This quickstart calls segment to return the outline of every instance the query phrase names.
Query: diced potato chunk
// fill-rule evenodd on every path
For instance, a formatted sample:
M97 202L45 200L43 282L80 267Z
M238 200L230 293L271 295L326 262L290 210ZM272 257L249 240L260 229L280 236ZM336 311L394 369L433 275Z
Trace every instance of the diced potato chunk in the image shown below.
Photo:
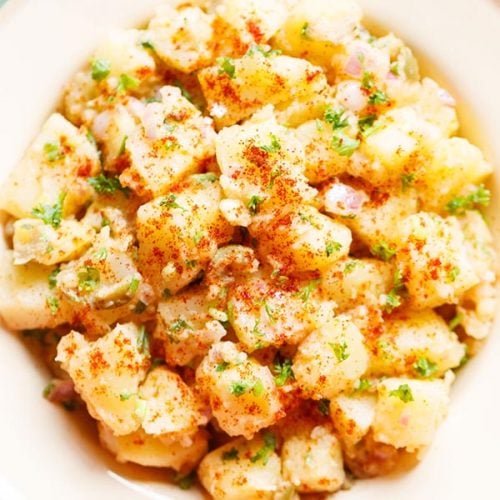
M199 170L202 163L214 154L215 133L210 119L201 115L200 111L183 96L179 87L165 86L158 91L162 102L151 102L147 104L139 126L125 139L124 150L131 164L120 176L120 182L140 194L150 197L162 195L185 175Z
M38 219L19 219L14 224L13 246L14 250L14 263L18 265L33 261L46 265L52 265L76 258L89 247L95 234L91 227L85 225L75 220L62 220L60 225L57 229Z
M349 259L341 260L326 270L321 279L321 289L327 297L335 302L340 310L347 310L361 304L370 305L378 305L380 302L380 296L387 293L392 285L393 272L391 264L373 259Z
M336 430L338 431L343 442L348 447L352 447L359 443L368 432L373 422L375 411L376 396L362 393L361 394L345 395L340 395L332 400L330 404L330 414Z
M402 313L400 317L390 318L385 321L386 331L378 337L376 345L372 350L371 370L380 375L398 375L407 374L412 376L433 377L441 377L448 369L457 367L465 353L465 349L454 333L450 331L444 320L432 310L423 310L406 314Z
M207 290L203 288L199 290L192 290L181 293L158 303L158 323L154 334L155 338L162 339L165 352L165 358L170 365L187 365L197 357L204 356L211 345L217 342L227 333L222 324L212 315L217 315L217 311L210 313L209 301L207 297ZM227 321L227 316L222 310L223 315L222 319Z
M299 387L308 395L314 399L331 398L343 391L352 388L355 382L366 370L368 366L368 354L361 333L351 320L346 316L338 316L322 327L312 333L301 343L293 360L293 371Z
M174 293L194 279L208 264L217 251L217 245L227 242L231 238L232 228L222 216L218 208L222 195L222 191L216 178L194 177L181 186L179 190L164 197L158 198L140 207L137 213L137 236L139 243L139 261L141 270L158 295Z
M319 64L328 65L334 53L342 48L341 44L346 42L354 36L362 17L362 12L357 2L350 0L337 0L333 2L325 2L321 0L311 0L307 2L296 2L284 25L276 35L275 40L277 46L287 53L299 57L306 57Z
M285 343L290 344L297 344L314 329L318 305L312 300L304 301L300 292L291 290L289 286L281 287L276 283L257 277L250 277L249 279L241 281L231 288L228 295L228 304L229 318L238 338L247 352L269 345L279 346Z
M142 348L140 340L141 332L133 323L116 326L114 330L94 342L88 342L80 333L73 331L62 338L58 345L56 359L68 373L74 382L75 388L87 405L88 411L93 417L107 425L117 436L129 434L139 429L145 410L145 402L138 394L140 382L145 378L149 362L149 356Z
M285 0L221 0L216 7L216 12L225 22L236 30L244 43L253 43L260 44L269 40L275 33L285 20L287 15L286 4Z
M33 263L26 264L22 266L14 265L13 260L13 251L3 250L0 253L0 315L8 328L15 330L20 330L42 328L51 328L69 321L72 316L71 306L55 291L49 289L49 276L53 268Z
M147 434L141 429L130 434L119 436L114 435L110 428L100 422L98 423L99 437L102 445L115 455L117 461L122 463L130 462L149 467L167 467L183 473L188 472L195 466L206 453L208 449L207 436L204 431L200 431L190 438L174 440L160 436L152 436Z
M387 193L381 193L378 195L372 195L370 201L364 204L362 210L358 211L353 218L343 219L346 225L350 227L354 234L370 247L383 243L392 245L396 243L398 235L395 229L399 227L403 219L408 216L417 212L418 206L417 199L413 192L409 191L398 195L390 195Z
M303 493L326 492L334 492L340 489L345 479L345 475L340 444L330 427L326 425L322 425L293 434L284 441L281 454L283 467L283 478L296 487L297 491Z
M206 418L201 415L198 404L191 389L185 383L179 375L164 367L158 367L150 372L139 390L140 399L147 401L145 414L142 420L142 427L147 434L158 435L168 435L173 438L179 439L188 437L196 432L199 426L207 423Z
M272 219L264 218L256 220L250 227L250 233L258 239L258 250L261 256L266 259L276 268L286 271L307 271L324 270L337 261L348 254L352 239L350 230L345 226L322 214L314 207L308 205L299 207L286 207L274 214Z
M373 426L375 440L384 443L392 445L398 448L405 448L409 451L417 450L430 444L438 427L447 415L449 401L449 383L445 380L424 381L402 378L388 378L378 384L378 398L375 409L375 416Z
M417 182L421 181L422 187L419 192L427 210L443 211L447 203L462 192L464 188L471 184L478 184L484 181L493 171L492 165L485 160L481 151L467 140L458 136L438 141L434 147L431 161L426 163L421 175L417 176Z
M272 108L266 108L266 110L253 117L252 122L225 128L218 134L216 146L217 160L222 171L221 184L227 197L242 201L250 210L254 214L267 207L295 202L310 201L317 193L307 185L307 179L303 176L305 158L303 149L292 132L286 128L276 123Z
M54 113L44 124L40 133L28 149L21 161L11 173L4 184L0 193L0 208L18 218L31 217L33 208L43 203L53 205L61 194L65 193L63 212L65 216L75 213L87 203L94 193L86 178L97 174L100 169L98 153L94 145L87 138L84 130L79 130L60 114Z
M240 59L222 59L218 65L206 68L199 72L198 78L208 105L208 109L218 128L228 126L248 117L266 104L277 104L313 95L326 87L326 79L322 71L305 60L280 55L264 54L258 50L253 50Z
M208 64L212 57L211 42L213 35L212 23L213 17L205 13L198 7L187 7L177 10L166 4L161 5L149 25L149 38L156 54L168 65L185 73L190 73Z
M478 283L479 279L475 272L472 262L467 254L464 236L459 223L455 217L442 218L434 214L422 212L406 218L399 227L401 242L397 257L398 261L403 267L403 273L411 302L416 307L421 308L436 307L442 304L456 302L458 297L467 290Z
M198 469L198 475L203 485L213 498L224 500L234 500L273 499L281 484L281 462L272 445L272 438L268 433L263 436L259 436L249 441L238 439L230 442L212 451L205 456Z
M231 436L243 435L247 439L252 438L256 432L275 423L283 415L278 393L273 376L270 370L249 357L243 352L239 351L235 344L228 342L222 342L213 345L196 371L196 381L202 391L208 396L213 414L221 428Z

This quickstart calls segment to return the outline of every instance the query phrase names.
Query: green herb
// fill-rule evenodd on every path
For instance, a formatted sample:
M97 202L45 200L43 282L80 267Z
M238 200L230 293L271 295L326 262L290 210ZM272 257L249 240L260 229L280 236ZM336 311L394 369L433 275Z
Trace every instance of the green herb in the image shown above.
M423 377L429 377L433 375L437 370L437 364L431 361L424 357L419 357L417 361L413 364L413 368L417 373Z
M140 314L144 312L146 310L147 306L145 303L139 300L136 304L133 310L134 313L136 314Z
M107 259L108 253L107 249L103 247L104 248L102 248L95 252L93 258L97 260L98 261L103 261Z
M350 355L348 351L348 347L347 342L343 341L340 343L328 343L328 344L333 351L337 360L339 364L349 358Z
M62 218L64 201L67 193L61 193L58 197L57 201L54 205L40 204L33 208L31 212L33 216L42 220L46 224L50 224L56 229L60 226Z
M371 253L375 256L386 262L392 259L396 253L395 249L390 247L385 241L383 241L375 245L370 248Z
M309 28L309 24L310 23L306 22L302 25L300 32L300 36L305 39L309 39L309 32L308 34Z
M390 67L390 71L393 75L397 76L401 75L400 74L399 64L397 62L393 62Z
M355 392L363 392L370 389L372 387L372 383L369 379L361 378L358 383L356 389L355 387Z
M136 276L134 276L131 280L128 289L128 293L132 295L134 295L137 291L139 287L140 281L140 277Z
M330 400L326 399L320 399L318 402L318 409L320 413L324 416L328 416L330 413Z
M366 90L370 90L373 88L374 84L374 77L373 73L367 72L365 71L363 74L361 83L361 87Z
M182 319L177 319L170 327L170 331L178 333L181 330L185 329L194 330L192 326L189 323Z
M163 298L168 298L172 297L172 294L168 288L165 288L162 293Z
M102 173L96 176L88 178L88 183L94 188L97 193L102 194L112 194L119 190L120 191L125 192L129 190L123 187L119 181L118 177L108 177Z
M155 50L154 46L151 41L147 40L141 43L142 47L151 50Z
M214 183L219 179L218 175L212 172L206 172L208 173L196 174L192 175L191 178L196 182L202 184L206 182Z
M257 195L253 195L250 199L247 204L247 207L253 215L257 213L259 209L259 206L264 200L265 199Z
M49 308L52 315L55 315L59 309L60 306L59 301L57 297L51 296L46 299L46 302Z
M149 356L150 354L150 342L148 333L144 325L140 325L139 332L137 338L137 344L139 351Z
M65 156L61 150L61 146L59 142L49 142L45 143L43 148L46 159L50 162L54 162L58 160L63 158Z
M292 361L287 358L280 362L279 359L275 361L273 367L275 375L275 380L276 386L280 387L286 384L288 380L294 380L294 375L292 367Z
M470 359L469 353L468 351L469 349L467 345L465 345L465 353L463 357L462 357L458 366L457 369L459 369L466 365Z
M219 74L224 74L228 75L231 79L235 78L235 68L234 61L232 58L226 57L222 57L217 60L217 64L218 63L220 67L218 71Z
M224 361L222 362L217 364L216 367L216 372L220 373L221 372L225 371L228 367L229 369L230 363L225 361Z
M335 252L336 252L340 251L342 247L341 243L334 241L328 241L326 245L326 253L327 257L329 257Z
M244 380L239 380L241 381L234 382L231 384L230 389L230 393L238 397L248 392L253 389L255 383Z
M233 447L229 450L224 452L222 455L222 460L225 461L231 460L235 460L239 458L239 453L237 449Z
M111 65L110 61L103 59L96 59L91 62L91 73L92 79L98 82L103 80L109 75L110 71Z
M483 206L488 206L490 202L491 196L491 192L482 185L474 192L467 196L460 196L453 199L447 203L446 208L449 213L456 215L462 215L467 210L472 210L476 205Z
M263 56L267 58L277 56L281 54L281 50L269 48L264 47L260 45L254 45L249 48L249 49L246 54L247 55L252 56L258 53L262 54Z
M328 123L332 125L333 130L345 128L349 125L348 119L345 115L345 110L333 110L330 106L325 109L324 115L324 120Z
M271 323L275 323L276 319L274 313L275 315L275 312L271 307L265 299L263 302L264 309Z
M139 86L139 82L137 79L126 74L121 74L119 78L117 89L116 89L118 93L123 93L129 90L135 89Z
M196 267L198 263L198 261L196 260L187 260L186 259L185 264L188 269L192 269Z
M87 266L78 272L78 289L83 292L88 293L92 292L98 285L100 281L100 274L99 270L93 267Z
M270 174L270 180L267 189L272 189L274 185L276 178L277 178L283 174L282 168L280 167L276 167L278 168L273 168Z
M192 487L194 483L196 478L196 474L195 471L193 471L186 475L176 474L174 481L177 486L183 490L188 490Z
M393 280L393 287L387 295L386 298L386 302L384 306L386 311L390 312L401 305L401 294L405 292L405 288L402 276L401 269L396 269Z
M44 398L48 398L52 392L55 387L55 385L53 381L50 381L44 388L42 393Z
M275 451L276 447L276 438L274 434L270 432L265 432L263 437L264 443L263 447L254 455L249 459L253 463L260 461L265 465L266 465L268 461L271 454Z
M415 176L414 172L409 174L405 174L401 175L402 188L404 192L405 191L409 188L411 187L415 180Z
M134 411L134 415L136 416L142 421L145 417L147 409L147 401L143 400L144 399L139 399L136 404L135 410Z
M254 385L252 389L253 394L257 397L261 397L264 394L265 390L264 386L261 380L257 380Z
M333 149L341 156L350 157L359 146L360 145L360 141L349 137L342 132L338 132L333 136L331 144Z
M349 274L353 271L355 267L361 264L360 262L354 260L347 263L346 264L343 271L344 274Z
M369 103L372 104L380 104L387 103L389 99L388 100L388 96L382 91L378 90L374 92L369 96Z
M406 403L410 402L415 400L414 399L411 389L408 385L409 384L402 384L396 389L389 392L389 396L396 397L398 398L405 403Z
M271 140L270 144L268 145L262 145L258 146L259 148L260 149L268 153L275 153L281 150L281 145L278 139L275 134L270 134Z
M133 395L134 397L134 393L122 393L119 395L120 401L125 401L129 400Z
M118 155L116 156L120 156L124 154L125 152L126 144L128 137L129 136L125 135L124 136L121 143L120 147L118 151Z
M454 330L460 325L463 320L463 314L459 312L452 318L448 324L449 329L453 331Z
M101 227L103 227L110 226L110 222L103 214L101 217Z
M359 119L358 122L358 126L360 130L363 135L371 128L373 127L374 123L377 118L377 116L373 114L370 114Z
M455 282L456 279L460 273L460 269L457 267L455 266L448 272L447 277L447 281L450 283Z
M319 285L320 281L320 279L314 279L316 280L311 280L308 284L300 289L300 291L293 295L300 297L303 302L306 303L309 299L311 294L315 288Z
M198 231L193 235L192 239L196 246L197 245L198 245L204 237L204 233L202 231Z
M48 281L49 289L52 289L56 287L57 283L57 277L61 270L59 267L55 267L50 273L48 277Z
M187 211L184 207L180 206L176 201L177 200L177 196L173 194L170 194L164 198L160 203L160 206L170 209L179 209L185 212Z

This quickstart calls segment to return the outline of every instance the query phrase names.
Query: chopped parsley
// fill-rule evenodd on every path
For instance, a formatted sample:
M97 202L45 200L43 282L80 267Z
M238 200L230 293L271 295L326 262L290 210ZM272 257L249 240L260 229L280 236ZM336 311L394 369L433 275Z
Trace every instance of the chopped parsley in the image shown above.
M378 243L370 248L371 253L375 256L386 262L392 259L396 253L395 249L390 247L385 241L381 241L383 242Z
M255 396L258 397L262 396L265 390L264 386L261 380L257 380L254 385L252 391Z
M276 56L282 54L281 50L269 48L259 45L254 45L249 48L249 49L245 55L252 56L258 53L262 54L263 56L267 58Z
M196 182L202 184L206 182L208 182L212 183L218 180L219 177L215 173L211 172L206 172L208 173L196 174L192 175L191 178Z
M463 319L463 314L459 312L452 318L448 324L449 329L453 331L454 330L462 323Z
M300 32L300 36L305 39L309 39L309 24L310 23L306 22L302 25Z
M177 319L170 327L170 331L177 333L178 332L185 329L194 330L192 326L189 323L182 319Z
M352 139L342 132L338 132L333 136L331 144L333 149L341 156L350 157L359 146L360 145L360 141L356 139Z
M113 176L109 177L102 173L96 176L88 178L88 182L94 189L97 193L102 194L112 194L117 191L128 192L128 189L122 186L120 182L118 177Z
M431 361L424 357L419 357L417 361L413 364L413 368L417 373L423 377L429 377L433 375L437 370L437 364Z
M324 416L328 416L330 413L330 400L326 399L320 399L318 402L318 411Z
M388 102L388 97L383 91L379 90L378 90L374 92L369 96L369 103L372 104L383 104Z
M345 274L350 274L354 270L356 266L360 265L362 264L358 261L353 260L345 264L343 272Z
M160 206L170 209L179 209L185 212L187 210L186 209L177 203L177 196L173 194L170 194L164 198L160 203Z
M124 136L121 143L120 147L118 151L118 155L116 156L120 156L124 154L125 152L126 144L128 137L129 136L125 135Z
M120 397L120 401L125 401L129 400L133 395L134 397L134 393L122 393L118 396Z
M150 353L150 343L149 336L144 326L145 325L141 325L139 329L139 332L137 338L137 344L139 351L147 355L151 354Z
M205 236L203 232L202 231L198 231L193 235L192 239L196 246L197 245L198 245L204 237Z
M258 450L256 454L251 457L250 460L253 464L261 460L264 465L266 465L268 461L271 454L275 451L276 447L276 438L274 434L270 432L265 432L263 437L264 445Z
M334 354L337 359L338 363L340 363L348 359L350 355L348 351L348 347L347 342L343 341L339 343L328 343Z
M231 460L235 460L239 458L239 453L237 449L233 447L227 451L225 451L222 455L222 460L225 461Z
M327 257L330 257L335 252L336 252L340 251L342 247L341 243L334 241L328 241L326 245L326 253Z
M368 390L372 387L372 383L369 379L361 378L358 382L357 386L355 388L355 392L363 392Z
M454 266L447 274L447 282L451 283L454 282L460 273L460 269L458 267Z
M389 392L389 396L399 398L402 402L407 403L415 400L414 399L411 389L408 385L409 384L402 384L396 389Z
M361 87L366 90L371 90L374 86L374 77L373 73L367 72L365 71L363 74L361 83Z
M299 292L293 295L301 298L302 302L306 303L309 299L311 294L314 290L319 285L320 281L320 279L314 279L316 280L311 280L307 285L301 288Z
M400 269L396 269L393 280L393 288L389 292L386 297L386 301L384 306L386 311L390 312L401 305L401 296L406 290L403 280L402 274Z
M365 135L368 130L372 128L377 117L375 114L371 114L366 116L359 118L358 122L358 126L360 131L362 135Z
M230 364L229 362L224 361L222 362L217 364L216 367L216 372L218 372L219 373L224 371L229 368Z
M324 120L328 123L332 125L333 130L345 128L349 125L348 119L345 115L345 110L333 110L330 106L325 109L324 115Z
M235 78L235 68L234 61L232 58L226 57L222 57L217 60L218 65L219 63L219 68L218 73L220 74L224 74L228 75L231 79Z
M414 173L409 173L411 174L402 174L401 176L402 190L405 191L412 186L414 182L416 177Z
M103 261L107 259L108 253L107 249L103 247L94 253L93 258L97 260L98 261Z
M195 471L193 471L186 475L179 474L179 473L175 475L174 481L177 486L183 490L188 490L192 487L194 483L196 478L196 474Z
M88 293L92 292L98 285L100 281L100 274L99 270L93 267L87 266L78 272L78 289L83 292Z
M281 150L281 145L278 139L275 134L270 134L271 141L269 145L262 145L258 146L259 148L260 149L268 153L275 153Z
M242 395L251 391L256 397L260 397L264 391L264 387L261 380L247 381L249 380L238 380L240 381L233 382L230 387L230 393L238 397Z
M62 218L64 201L67 193L61 193L58 197L57 201L54 205L40 204L33 208L31 212L33 216L42 220L46 224L50 224L56 229L60 226Z
M125 74L121 74L119 78L119 81L116 89L118 93L123 93L129 90L136 89L139 85L139 81L135 78L129 75Z
M142 47L151 50L155 50L154 46L152 42L148 40L141 42Z
M491 192L482 185L477 188L477 190L469 195L456 197L447 203L446 210L451 214L456 215L460 215L464 214L466 210L470 210L478 206L488 206L490 202L491 196Z
M43 148L46 159L50 162L54 162L64 157L59 141L55 141L53 142L49 142L45 143Z
M250 199L247 204L247 207L251 213L255 215L258 212L260 204L263 203L264 200L265 199L257 195L253 195Z
M52 315L55 315L59 309L60 306L59 301L57 297L51 296L46 299L46 302L49 308Z
M139 287L140 281L140 277L136 276L134 276L131 280L128 289L128 293L132 295L136 293Z
M91 75L93 80L99 82L106 78L110 74L111 65L110 61L106 59L96 59L91 62Z
M273 368L275 375L275 380L276 386L281 387L286 384L288 380L294 380L294 375L292 367L292 361L287 358L281 361L279 359L274 362Z
M55 267L50 273L48 277L48 281L49 289L52 289L56 287L57 283L57 277L61 270L59 267Z

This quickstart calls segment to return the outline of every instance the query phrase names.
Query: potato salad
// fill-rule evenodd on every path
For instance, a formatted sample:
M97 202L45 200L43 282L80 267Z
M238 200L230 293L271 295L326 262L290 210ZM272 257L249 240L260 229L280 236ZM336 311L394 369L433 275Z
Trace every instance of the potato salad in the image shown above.
M451 387L457 372L488 336L495 308L495 257L490 229L482 212L491 199L487 183L493 168L478 148L460 135L454 98L434 80L421 76L413 51L394 35L375 36L362 25L362 12L354 0L165 0L144 28L112 31L67 85L56 113L51 114L0 191L4 235L0 263L0 314L7 328L18 331L43 353L52 374L43 396L69 410L87 411L96 422L100 442L119 461L172 470L168 474L182 489L198 483L214 499L295 500L308 493L327 494L352 487L354 478L376 477L415 463L430 444L447 413Z

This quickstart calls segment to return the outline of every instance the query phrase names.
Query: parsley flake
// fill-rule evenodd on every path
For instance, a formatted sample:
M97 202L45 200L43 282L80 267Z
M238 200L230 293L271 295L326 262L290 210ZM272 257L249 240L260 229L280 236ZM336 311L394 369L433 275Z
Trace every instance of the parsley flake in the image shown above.
M59 141L55 141L53 142L49 142L45 143L43 148L46 159L50 162L54 162L64 157Z
M461 313L457 313L450 321L448 324L449 329L453 331L454 330L460 325L463 319L463 314Z
M193 471L186 475L178 474L175 475L174 481L177 486L183 490L189 490L193 485L195 481L196 477L195 471Z
M264 443L263 447L257 451L258 452L249 459L253 463L260 461L265 465L266 465L268 461L271 454L275 451L276 447L276 438L274 434L270 432L265 432L263 437Z
M347 342L343 341L339 343L328 343L334 354L337 359L338 363L340 363L344 361L349 358L350 355L348 351L348 347Z
M264 200L265 199L257 195L253 195L250 199L247 204L247 207L251 213L255 215L258 212L260 204L263 203Z
M356 139L352 139L342 132L338 132L333 136L331 144L333 149L341 156L350 157L359 146L360 145L360 141Z
M414 173L408 173L410 174L405 174L401 175L402 190L405 191L410 188L413 184L415 180L416 177Z
M228 75L231 79L235 78L235 68L234 61L232 58L226 57L222 57L217 60L217 62L220 66L218 71L219 75L224 74Z
M383 242L378 243L370 248L370 252L375 256L386 262L392 259L396 253L395 249L390 247L385 241L381 241Z
M57 297L51 296L46 299L46 302L49 308L52 315L55 315L59 309L60 306L59 301Z
M382 91L378 90L374 92L369 96L369 103L374 105L387 103L389 100L387 95Z
M137 344L139 351L149 356L150 352L150 342L148 333L146 330L144 325L140 325L139 332L137 338Z
M100 281L100 274L99 270L93 267L87 266L78 272L78 289L83 292L88 293L92 292L98 285Z
M62 219L64 201L67 193L61 193L58 197L57 201L54 205L40 204L33 208L31 212L33 216L42 220L46 224L50 224L56 229L60 226Z
M314 279L316 280L311 280L308 284L300 289L300 291L293 295L300 297L303 302L306 303L309 299L311 294L314 290L319 285L320 281L320 279Z
M119 82L116 90L117 90L118 93L123 93L129 90L135 89L139 86L139 82L137 79L126 74L121 74L119 78Z
M185 212L187 211L187 210L176 202L177 198L177 196L173 194L170 194L164 198L160 203L160 206L170 209L179 209Z
M55 267L50 273L48 277L48 281L49 289L52 289L56 287L57 283L57 277L61 270L59 267Z
M224 452L222 455L222 460L225 461L231 460L235 460L239 458L239 453L237 449L233 447L229 450Z
M98 82L102 81L104 79L108 76L110 72L111 64L109 60L105 59L96 59L91 62L91 73L92 79Z
M275 153L281 150L281 145L278 139L275 134L270 134L271 141L269 145L262 145L258 146L259 148L260 149L268 153Z
M470 210L478 206L488 206L490 202L491 196L491 192L482 185L477 188L477 190L469 195L456 197L447 203L446 210L451 214L456 215L460 215L464 214L466 210Z
M309 33L309 24L310 23L306 22L302 25L300 32L300 36L305 39L309 39L310 38Z
M249 48L249 49L245 55L252 56L258 53L263 55L263 56L267 58L276 56L282 54L281 50L269 48L264 46L258 45L254 45Z
M396 389L389 392L389 396L395 397L399 398L402 402L407 403L415 400L414 399L411 389L408 384L402 384Z
M170 331L177 333L178 332L185 329L194 330L192 326L189 323L182 319L177 319L170 327Z
M340 251L342 247L341 243L334 241L328 241L326 245L326 253L327 257L330 257L335 252L336 252Z
M112 194L117 191L121 191L127 194L128 189L122 186L120 182L118 177L108 177L102 173L96 176L88 178L88 182L94 189L97 193L102 194Z
M240 380L240 381L233 382L230 387L230 393L238 397L248 392L253 389L254 384L255 383L244 380Z
M333 110L330 106L325 109L324 115L324 120L328 123L332 125L333 130L345 128L349 125L348 119L345 115L345 110Z
M417 373L423 377L429 377L433 375L437 370L437 364L431 361L424 357L419 357L417 361L413 364L413 368Z
M292 367L292 361L287 358L280 362L279 359L274 362L273 368L275 375L275 380L276 386L281 387L285 385L288 380L293 380L295 379Z
M219 373L224 371L229 368L230 364L229 362L224 361L218 364L217 363L215 371Z

